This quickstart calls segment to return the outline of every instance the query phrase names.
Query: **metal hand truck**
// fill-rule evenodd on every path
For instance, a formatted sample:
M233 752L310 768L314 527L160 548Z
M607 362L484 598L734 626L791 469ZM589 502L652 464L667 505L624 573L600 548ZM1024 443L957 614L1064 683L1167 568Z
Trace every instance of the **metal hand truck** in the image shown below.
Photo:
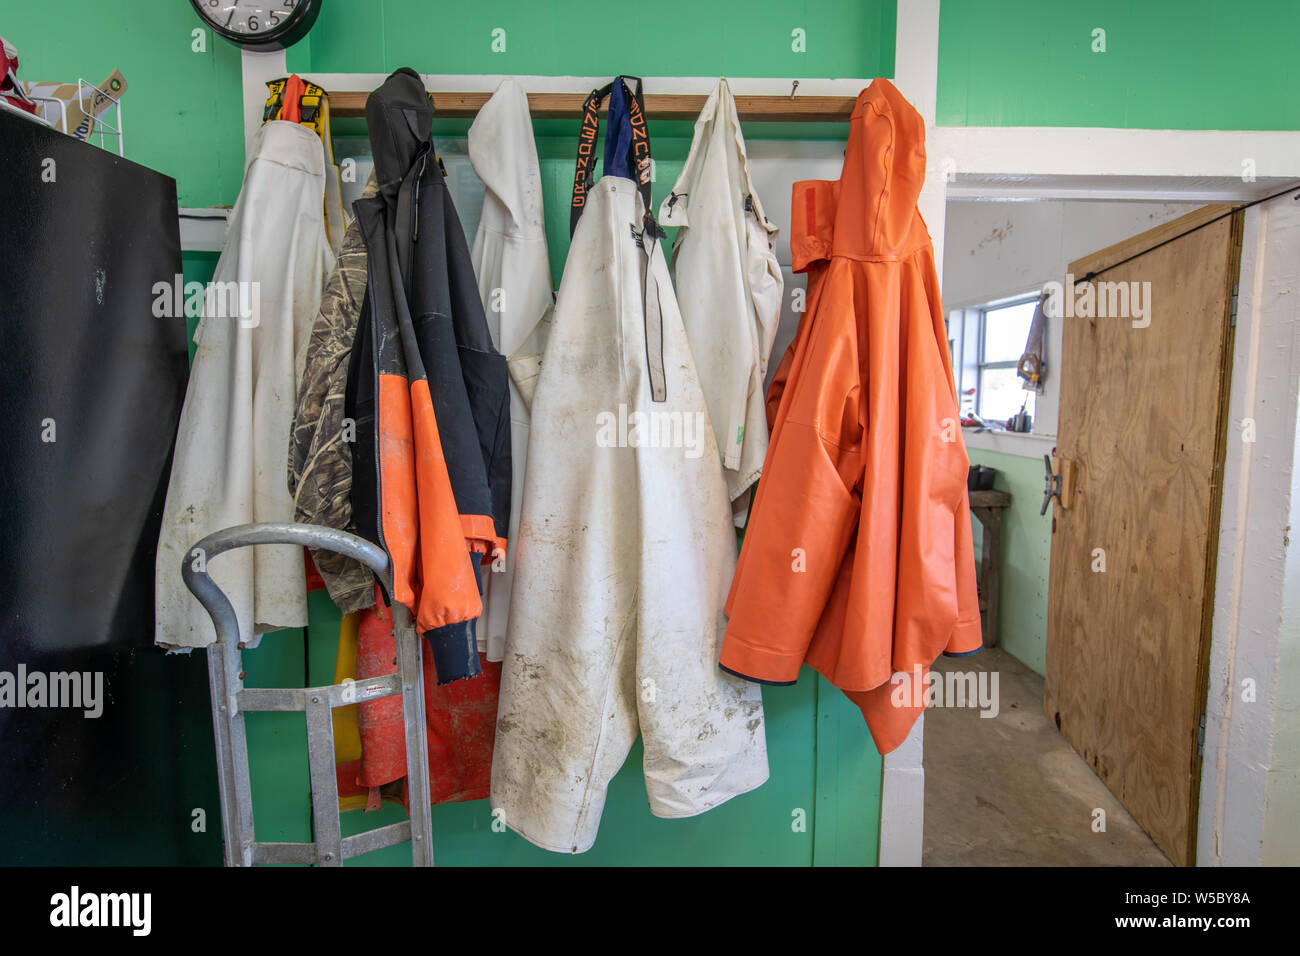
M344 860L377 849L410 841L415 866L432 866L432 831L421 647L408 609L395 602L393 607L398 673L337 685L302 688L245 688L241 656L244 645L235 612L227 596L206 572L207 563L224 552L254 545L291 544L341 553L364 563L385 581L389 575L389 560L381 548L350 533L313 525L286 523L259 523L232 527L203 537L187 554L181 571L186 584L212 618L218 640L207 649L226 865L289 864L341 866ZM408 819L344 838L341 834L332 721L332 709L397 694L402 695L408 778ZM251 711L305 711L315 842L256 842L244 714Z

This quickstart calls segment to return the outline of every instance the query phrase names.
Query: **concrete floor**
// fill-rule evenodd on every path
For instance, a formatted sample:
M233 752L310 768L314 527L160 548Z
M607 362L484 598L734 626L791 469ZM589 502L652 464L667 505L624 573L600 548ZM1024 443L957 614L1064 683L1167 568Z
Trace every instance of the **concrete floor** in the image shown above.
M969 658L940 658L935 671L998 672L999 714L993 718L981 717L978 708L933 707L926 710L924 735L925 799L923 866L1011 866L1110 865L1169 866L1170 862L1048 720L1042 710L1043 679L1015 658L995 647ZM1094 808L1106 810L1106 832L1093 832Z

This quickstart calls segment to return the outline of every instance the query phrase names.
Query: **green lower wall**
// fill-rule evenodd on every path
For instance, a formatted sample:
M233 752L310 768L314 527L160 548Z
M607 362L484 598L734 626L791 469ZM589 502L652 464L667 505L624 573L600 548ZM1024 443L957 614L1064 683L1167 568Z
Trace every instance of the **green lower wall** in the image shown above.
M1012 503L1004 512L1002 524L1002 551L998 645L1040 674L1044 674L1050 549L1051 515L1039 516L1044 482L1043 460L969 448L970 462L998 469L994 488L1011 493ZM978 560L982 538L980 523L972 519L975 530L976 555Z
M881 762L857 709L839 692L806 668L797 686L763 689L771 776L763 786L701 816L684 820L658 820L648 809L638 742L611 785L597 842L590 852L574 857L540 850L510 831L494 832L487 800L437 806L433 812L435 862L439 865L578 865L874 865L877 858ZM257 839L299 841L310 839L309 781L302 714L256 713L247 717ZM248 686L294 686L332 683L339 614L322 591L310 597L311 625L305 637L301 629L266 635L259 647L244 654ZM373 812L352 811L343 815L345 835L403 819L401 807L387 806ZM411 856L408 845L368 853L348 865L407 865Z

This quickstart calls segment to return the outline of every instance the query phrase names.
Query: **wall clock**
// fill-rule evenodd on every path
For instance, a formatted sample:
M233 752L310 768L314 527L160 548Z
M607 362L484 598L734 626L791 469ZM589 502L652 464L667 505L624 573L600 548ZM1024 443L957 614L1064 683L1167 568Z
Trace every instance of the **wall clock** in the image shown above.
M219 35L245 49L257 51L267 51L286 48L304 37L315 22L323 0L190 0L191 5L210 28Z

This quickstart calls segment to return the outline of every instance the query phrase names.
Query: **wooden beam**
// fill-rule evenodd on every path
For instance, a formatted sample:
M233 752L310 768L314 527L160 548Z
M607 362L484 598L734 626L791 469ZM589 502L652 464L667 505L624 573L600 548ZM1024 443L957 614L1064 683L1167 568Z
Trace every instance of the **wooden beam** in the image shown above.
M742 119L761 122L848 121L857 99L851 96L742 95L735 97L738 112ZM652 119L696 120L706 101L705 95L651 93L645 96L646 113ZM529 93L528 98L533 119L579 117L587 93ZM438 116L444 118L472 118L492 94L485 92L432 92L431 97L435 104ZM329 94L331 115L335 117L363 117L365 102L369 94L361 91L340 91Z
M969 506L973 510L982 508L987 509L1002 509L1010 506L1011 496L1007 491L991 490L980 490L968 491Z

